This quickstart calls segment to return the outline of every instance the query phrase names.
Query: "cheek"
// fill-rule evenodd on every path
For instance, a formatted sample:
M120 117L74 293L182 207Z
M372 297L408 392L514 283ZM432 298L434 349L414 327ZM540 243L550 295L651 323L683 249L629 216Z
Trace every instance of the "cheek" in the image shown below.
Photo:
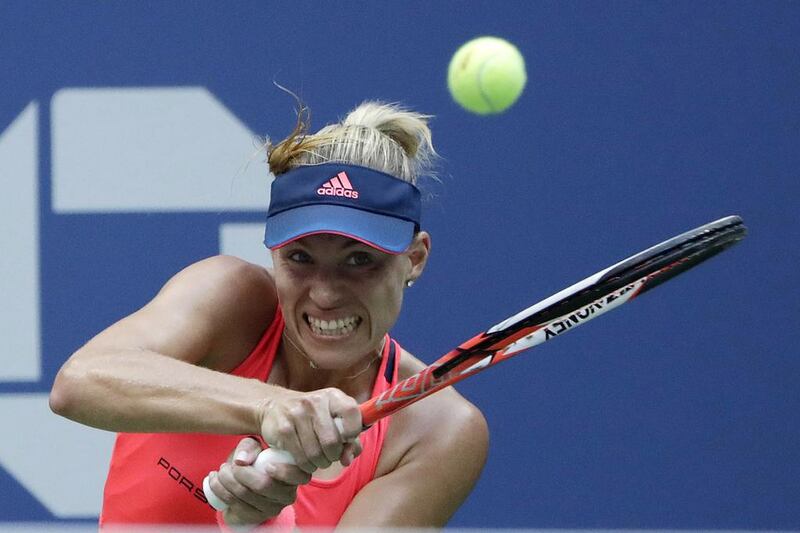
M377 292L376 297L372 303L374 307L376 320L380 323L381 329L389 329L393 326L397 319L401 310L403 299L403 291L401 287L389 286Z
M285 316L291 314L291 309L295 306L297 292L295 286L287 276L276 270L273 275L279 304L284 312Z

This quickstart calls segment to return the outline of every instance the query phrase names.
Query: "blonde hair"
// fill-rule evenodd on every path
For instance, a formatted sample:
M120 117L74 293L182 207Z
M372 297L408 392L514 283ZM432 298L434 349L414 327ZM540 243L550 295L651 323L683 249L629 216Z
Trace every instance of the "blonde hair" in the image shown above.
M309 134L310 114L307 107L298 102L298 119L294 129L287 138L273 145L268 139L266 145L268 163L271 171L276 177L296 167L334 162L364 166L387 173L413 184L422 176L432 176L433 166L437 155L433 147L428 122L431 116L418 113L397 104L374 101L365 101L349 112L342 122L327 125L314 134Z

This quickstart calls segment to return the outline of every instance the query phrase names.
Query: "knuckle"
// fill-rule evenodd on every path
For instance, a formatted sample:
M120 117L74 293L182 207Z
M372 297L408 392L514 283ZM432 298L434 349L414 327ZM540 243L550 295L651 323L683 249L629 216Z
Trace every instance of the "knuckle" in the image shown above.
M307 408L313 408L321 403L322 399L320 394L316 392L312 392L303 396L302 401L302 405Z
M276 431L280 437L285 438L290 436L295 433L294 425L288 420L284 420L277 424Z
M300 400L302 401L294 405L289 409L289 416L295 419L300 419L304 417L308 411L308 407L304 400Z
M344 392L337 388L331 387L329 388L323 389L322 393L323 392L332 399L341 402L345 402L349 397Z

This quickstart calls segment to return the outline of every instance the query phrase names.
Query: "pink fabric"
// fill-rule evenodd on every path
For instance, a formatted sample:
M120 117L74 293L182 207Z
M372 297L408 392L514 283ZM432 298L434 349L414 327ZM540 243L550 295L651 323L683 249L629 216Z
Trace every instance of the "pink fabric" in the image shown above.
M327 480L312 479L310 483L299 487L297 499L295 503L296 520L298 527L311 526L321 528L332 528L336 526L350 503L361 489L374 478L380 454L389 426L391 418L383 418L359 436L364 452L335 479ZM397 369L399 362L400 348L398 344L387 337L379 371L372 393L373 397L385 391L396 383ZM393 367L390 372L391 380L386 381L386 366L391 363ZM390 353L396 354L393 358L388 357Z
M236 435L180 434L163 433L150 434L119 433L117 437L105 486L100 526L115 524L217 524L216 512L208 503L202 491L202 482L207 473L218 469L243 436ZM386 417L360 435L364 452L335 479L326 481L314 479L307 485L299 487L297 499L292 510L297 526L334 527L358 491L373 479L390 420ZM284 325L283 317L279 309L254 350L231 374L266 381L279 348ZM395 384L401 349L398 344L387 337L380 369L372 393L374 397ZM386 367L390 361L392 366L387 374Z

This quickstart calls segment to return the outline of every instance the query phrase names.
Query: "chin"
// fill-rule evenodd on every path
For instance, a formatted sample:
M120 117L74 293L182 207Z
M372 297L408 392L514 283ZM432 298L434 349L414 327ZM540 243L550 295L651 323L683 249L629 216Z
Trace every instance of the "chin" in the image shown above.
M355 335L346 338L311 337L308 346L308 353L320 368L331 370L345 368L357 363L371 354L380 347L380 341L374 342Z

